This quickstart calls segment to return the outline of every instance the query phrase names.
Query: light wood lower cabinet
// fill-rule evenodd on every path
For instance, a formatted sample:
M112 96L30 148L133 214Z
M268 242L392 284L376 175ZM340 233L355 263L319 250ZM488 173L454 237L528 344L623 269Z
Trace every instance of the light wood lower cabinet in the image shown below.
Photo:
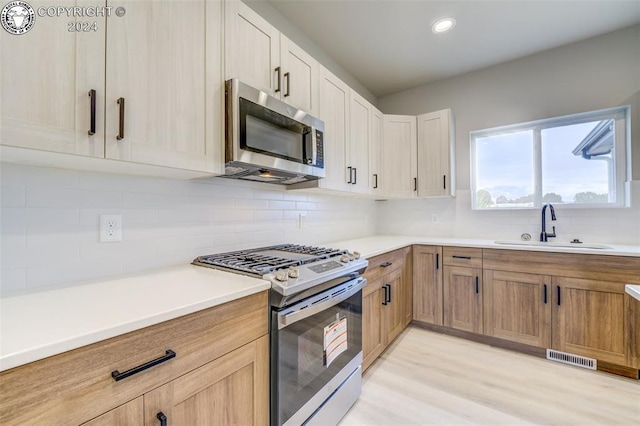
M483 299L484 333L491 336L540 347L551 347L551 280L551 276L504 271L485 270L483 282Z
M414 304L413 320L487 336L533 347L548 348L596 359L613 367L602 367L614 372L617 366L627 368L625 374L633 375L633 369L640 369L640 304L625 294L625 283L640 283L640 259L632 257L535 252L507 250L450 247L414 246L413 266ZM442 269L438 270L438 256L442 252ZM438 308L443 307L440 315Z
M438 325L443 325L443 281L441 264L442 256L442 247L416 245L413 249L413 319L417 321Z
M167 424L186 425L229 425L233 424L244 425L267 425L269 417L269 399L264 396L269 394L269 336L263 337L197 369L144 395L145 425L154 426L158 425L158 415L166 416Z
M369 259L369 265L364 275L368 282L363 291L363 370L367 369L384 350L404 329L408 324L411 318L412 292L411 285L410 266L406 265L407 259L411 254L411 248L407 247L383 254Z
M625 283L557 277L553 277L553 348L561 351L578 354L619 365L629 365L633 363L631 357L632 336L627 332L630 328L628 312L631 301L625 294Z
M483 328L482 293L482 270L477 268L471 268L451 266L444 266L444 326L475 333L482 333Z
M83 426L111 426L140 425L144 423L144 400L142 396L137 398L114 409L94 419L83 424Z
M363 352L363 370L366 370L384 350L385 346L383 335L382 311L383 305L382 277L369 281L363 290L363 305L362 309L363 319L363 336L362 340Z
M158 425L157 413L161 411L176 418L167 424L268 424L268 386L268 292L259 293L28 364L0 372L0 425L77 425L89 421L91 426L108 424L137 425ZM122 373L165 355L170 348L176 356L121 380L114 380L113 371ZM144 422L127 419L142 418L138 400L143 400ZM208 420L196 421L203 414Z

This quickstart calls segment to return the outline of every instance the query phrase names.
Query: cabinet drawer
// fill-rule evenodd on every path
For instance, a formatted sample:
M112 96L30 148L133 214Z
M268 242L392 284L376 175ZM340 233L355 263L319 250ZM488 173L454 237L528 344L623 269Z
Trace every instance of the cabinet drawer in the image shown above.
M382 254L369 259L369 265L365 271L364 275L367 280L372 281L382 276L392 272L404 266L405 252L404 248Z
M268 295L265 291L257 294L70 351L0 373L0 424L6 425L33 424L59 425L79 424L108 411L266 334L268 330L267 319ZM114 369L123 372L165 355L165 351L170 349L177 354L174 358L116 382L112 376Z
M482 256L482 249L478 248L448 247L443 247L443 264L451 266L459 266L477 268L482 268L483 263Z

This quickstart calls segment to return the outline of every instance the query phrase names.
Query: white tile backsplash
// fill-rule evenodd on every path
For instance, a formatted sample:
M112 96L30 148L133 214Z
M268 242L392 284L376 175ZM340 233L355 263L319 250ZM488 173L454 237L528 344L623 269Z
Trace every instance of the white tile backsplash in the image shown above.
M379 234L388 234L491 239L518 239L525 231L537 240L540 230L540 210L486 211L471 211L469 190L459 190L456 198L378 201L305 192L292 192L276 186L225 179L181 180L116 175L2 164L0 171L0 282L2 294L41 289L54 285L63 285L187 263L198 255L286 242L305 244L318 244ZM558 240L580 239L587 242L640 245L640 181L632 183L632 207L623 209L571 209L556 206L557 221L548 223L556 226ZM97 238L100 214L122 214L124 241L116 243L100 243ZM299 228L299 215L305 213L304 228Z
M518 240L522 233L530 233L533 239L538 239L541 229L541 209L486 211L471 210L471 199L469 190L458 190L455 198L412 200L401 200L378 202L378 220L377 233L382 234L413 235L437 237L473 238L496 240ZM547 216L547 231L551 232L552 226L556 226L557 237L554 241L568 241L577 238L584 242L632 245L640 245L640 181L633 181L631 187L632 208L597 208L585 209L571 208L555 205L557 220L552 222ZM438 223L432 222L432 215L438 216Z
M1 164L0 171L0 289L4 295L114 276L187 263L198 255L285 242L312 244L369 236L376 233L375 202L371 200L336 197L287 191L281 187L219 178L190 181L84 172L6 164ZM101 244L98 239L99 214L121 214L123 218L123 242ZM308 213L304 228L298 228L299 213Z

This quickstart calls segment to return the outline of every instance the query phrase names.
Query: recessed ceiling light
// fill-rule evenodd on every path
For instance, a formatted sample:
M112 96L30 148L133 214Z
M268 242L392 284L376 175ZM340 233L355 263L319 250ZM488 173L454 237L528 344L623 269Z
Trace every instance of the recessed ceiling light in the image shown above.
M454 27L456 22L455 19L451 18L444 18L435 22L432 27L432 32L436 34L440 34L445 33L449 31Z

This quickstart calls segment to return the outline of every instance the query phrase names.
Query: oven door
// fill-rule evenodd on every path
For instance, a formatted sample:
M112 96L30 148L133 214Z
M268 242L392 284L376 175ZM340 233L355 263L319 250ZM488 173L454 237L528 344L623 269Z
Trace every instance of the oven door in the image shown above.
M271 332L272 357L271 364L271 425L302 424L355 372L360 373L359 367L362 361L362 288L366 283L365 278L360 277L330 289L283 309L272 311Z

